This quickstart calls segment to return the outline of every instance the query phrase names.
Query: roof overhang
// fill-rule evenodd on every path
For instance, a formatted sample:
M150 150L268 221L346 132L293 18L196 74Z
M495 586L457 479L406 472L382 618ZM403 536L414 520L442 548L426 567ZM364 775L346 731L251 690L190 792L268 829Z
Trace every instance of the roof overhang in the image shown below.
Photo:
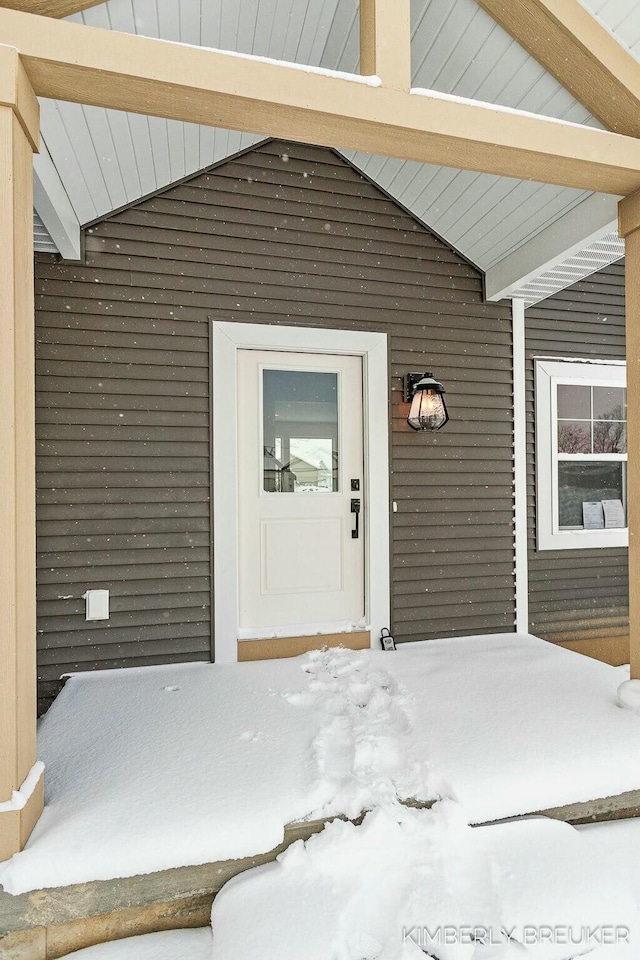
M5 44L16 48L38 96L181 121L338 147L436 167L465 170L611 195L563 200L568 213L538 219L533 236L522 236L503 259L487 258L487 295L492 299L508 296L531 296L565 282L584 267L620 253L613 236L616 199L640 188L640 68L636 58L577 0L476 0L503 28L614 133L431 90L411 89L409 0L360 0L360 45L362 69L377 76L365 76L206 48L52 19L87 10L95 22L112 25L105 15L92 16L98 0L0 0L0 35ZM55 165L46 153L36 169L35 184L40 218L65 256L79 256L79 224ZM452 9L471 5L471 0L455 0ZM579 257L586 247L594 257Z

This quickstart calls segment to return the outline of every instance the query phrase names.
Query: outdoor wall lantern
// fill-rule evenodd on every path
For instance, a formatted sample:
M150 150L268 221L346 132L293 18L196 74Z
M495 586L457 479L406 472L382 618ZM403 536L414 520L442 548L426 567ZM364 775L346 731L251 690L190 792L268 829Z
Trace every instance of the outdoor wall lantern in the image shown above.
M449 418L444 398L445 389L439 381L435 380L432 373L427 372L423 374L413 373L407 374L405 378L405 402L411 402L411 407L407 421L410 427L415 430L439 430L448 422Z

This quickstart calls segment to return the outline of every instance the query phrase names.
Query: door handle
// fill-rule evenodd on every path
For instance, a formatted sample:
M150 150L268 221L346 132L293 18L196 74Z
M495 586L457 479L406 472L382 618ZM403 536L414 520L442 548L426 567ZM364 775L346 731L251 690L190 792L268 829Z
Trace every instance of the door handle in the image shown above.
M351 532L352 539L359 539L359 519L361 508L361 499L351 499L351 513L355 514L355 528Z

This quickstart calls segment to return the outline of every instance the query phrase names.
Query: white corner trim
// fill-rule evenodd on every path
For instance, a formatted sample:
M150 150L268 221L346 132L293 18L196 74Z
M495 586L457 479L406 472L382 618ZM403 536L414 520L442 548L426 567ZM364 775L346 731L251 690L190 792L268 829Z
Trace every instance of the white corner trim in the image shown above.
M536 546L538 551L619 547L628 546L628 529L574 530L559 530L557 523L557 460L554 454L556 409L555 390L558 383L570 383L584 381L589 384L607 386L614 384L623 386L626 381L626 365L618 361L582 362L537 359L534 365L535 372L536 476L536 515L537 519Z
M65 260L79 260L81 256L80 224L45 143L41 139L40 152L33 157L33 173L34 207L61 255Z
M13 791L11 799L0 803L0 813L7 813L23 809L27 804L34 792L45 770L45 764L41 761L36 761L27 775L19 790Z
M516 295L519 288L547 272L609 234L617 231L617 203L620 198L601 194L592 194L580 203L486 271L485 288L487 299L493 301Z
M526 426L526 386L525 331L525 305L523 300L513 298L512 305L513 388L514 394L513 409L514 477L514 532L516 633L529 633L529 621L528 598L529 594L528 569L527 469Z
M390 625L389 446L387 336L383 333L212 321L213 477L214 553L214 621L216 662L236 662L239 635L238 560L238 519L237 352L241 349L267 349L296 352L353 355L363 357L364 438L365 464L364 481L369 503L365 564L366 617L372 645L377 645L381 629Z

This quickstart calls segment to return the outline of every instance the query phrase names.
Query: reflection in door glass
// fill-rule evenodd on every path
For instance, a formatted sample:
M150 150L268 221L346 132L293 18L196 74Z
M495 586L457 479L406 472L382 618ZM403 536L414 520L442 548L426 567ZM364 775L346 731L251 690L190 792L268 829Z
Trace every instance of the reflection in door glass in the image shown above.
M264 369L263 375L263 489L268 492L334 492L338 490L339 453L338 448L338 373Z

